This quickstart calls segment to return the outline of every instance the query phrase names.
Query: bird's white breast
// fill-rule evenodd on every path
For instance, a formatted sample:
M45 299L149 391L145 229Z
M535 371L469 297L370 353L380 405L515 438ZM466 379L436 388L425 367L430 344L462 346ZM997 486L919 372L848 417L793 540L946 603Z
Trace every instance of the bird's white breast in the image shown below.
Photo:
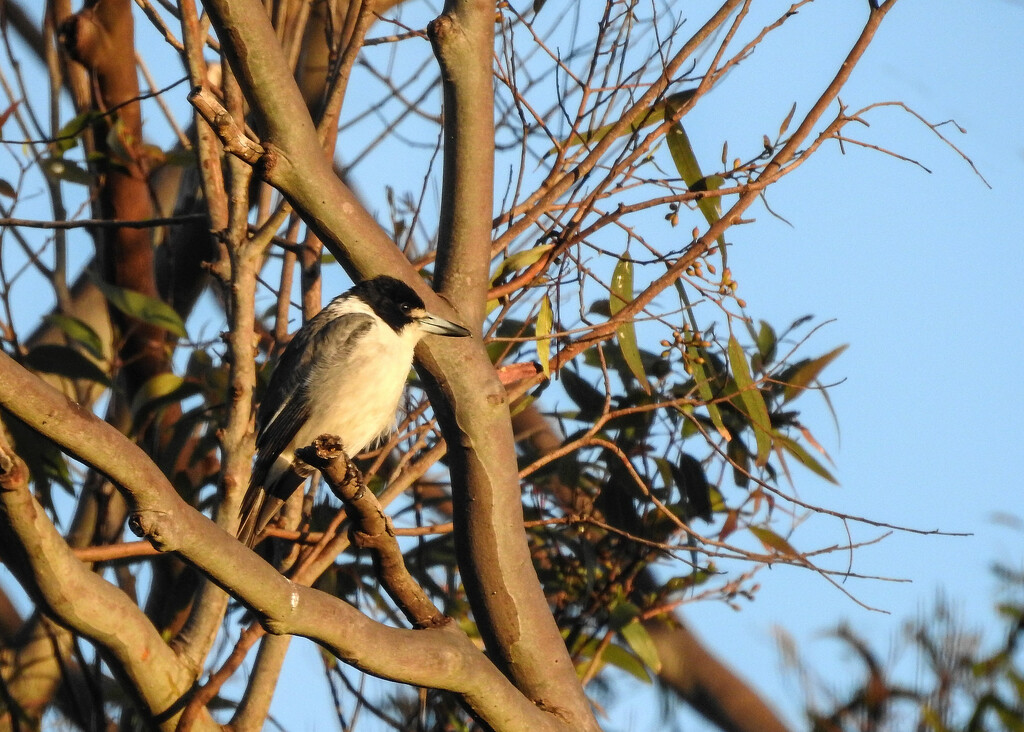
M326 359L309 373L308 392L311 398L310 414L289 445L290 451L308 445L320 434L329 433L340 437L347 454L352 457L393 429L396 413L412 363L414 347L420 336L419 329L413 324L398 333L381 321L360 337L348 357L337 361Z

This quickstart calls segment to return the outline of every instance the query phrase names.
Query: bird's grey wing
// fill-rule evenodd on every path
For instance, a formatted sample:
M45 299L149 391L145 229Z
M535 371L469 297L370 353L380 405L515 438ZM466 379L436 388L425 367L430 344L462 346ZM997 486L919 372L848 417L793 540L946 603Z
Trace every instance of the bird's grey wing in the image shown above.
M295 334L277 361L264 397L259 406L256 417L257 449L260 449L260 440L264 432L287 401L296 393L308 376L313 351L309 346L313 334L324 327L323 311L322 311Z
M331 359L331 362L341 367L352 355L355 347L363 336L373 327L375 317L363 312L354 312L332 317L320 328L310 334L311 349L307 349L314 353L318 353Z
M310 406L303 392L304 388L300 386L291 396L267 427L259 434L256 445L258 452L251 475L249 488L243 505L244 509L251 493L255 489L263 486L269 471L281 453L286 447L309 416Z
M273 485L265 485L269 471L308 416L308 401L294 392L265 430L261 433L257 442L259 450L251 475L250 482L239 511L241 519L238 538L250 547L258 535L273 518L294 490L300 486L309 473L300 473L289 468L285 473L277 477Z

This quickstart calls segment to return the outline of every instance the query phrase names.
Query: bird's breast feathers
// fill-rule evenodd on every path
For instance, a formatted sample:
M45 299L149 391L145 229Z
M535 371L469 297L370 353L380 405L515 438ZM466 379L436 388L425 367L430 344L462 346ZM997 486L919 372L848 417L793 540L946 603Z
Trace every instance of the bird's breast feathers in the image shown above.
M292 449L309 444L318 436L325 433L340 436L347 454L353 456L393 429L396 413L412 363L413 350L419 334L414 327L398 332L378 320L374 325L359 334L357 345L336 343L337 357L321 359L309 372L304 387L310 401L310 414L291 442Z

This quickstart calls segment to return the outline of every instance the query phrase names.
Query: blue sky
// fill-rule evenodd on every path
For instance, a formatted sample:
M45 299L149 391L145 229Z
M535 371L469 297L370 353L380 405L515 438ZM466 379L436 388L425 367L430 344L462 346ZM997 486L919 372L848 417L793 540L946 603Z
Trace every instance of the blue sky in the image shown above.
M806 475L797 483L801 497L813 503L914 528L973 533L965 538L898 535L855 554L854 571L912 579L912 584L853 582L848 585L860 599L893 614L868 613L808 573L783 567L761 574L758 600L736 613L712 603L687 608L685 614L709 642L765 692L794 721L798 720L800 693L792 677L781 676L772 627L784 627L821 673L842 687L849 657L822 632L844 619L886 657L904 622L931 604L941 587L970 624L995 631L991 610L995 586L988 569L997 559L1019 567L1024 561L1024 534L993 520L1000 512L1024 519L1018 464L1024 388L1018 374L1023 357L1020 320L1024 312L1024 257L1020 252L1024 222L1024 134L1019 107L1024 61L1024 4L994 0L969 3L903 0L893 11L841 97L853 110L874 101L902 100L933 123L953 118L968 131L962 136L949 126L941 129L980 169L991 189L921 124L894 109L874 111L861 138L919 161L933 172L851 146L841 157L833 144L771 193L771 205L794 225L790 228L760 213L751 234L735 233L730 262L753 313L779 324L807 313L834 320L813 338L814 353L845 343L851 346L827 374L845 380L830 391L842 431L825 443L835 459L838 489ZM769 52L739 71L766 107L785 110L793 98L775 96L803 83L816 84L841 58L866 3L845 1L807 10L816 32L799 32L802 59L781 48L776 63ZM696 147L700 134L714 150L713 116L738 113L725 99L701 130L699 107L687 129ZM840 539L841 526L825 518L813 520L797 534L804 541ZM853 536L865 538L873 532L855 528ZM826 414L807 421L827 426Z
M1019 372L1024 359L1020 321L1024 313L1024 256L1020 253L1024 223L1024 126L1019 109L1024 71L1024 3L1007 1L900 0L842 96L852 110L876 101L902 100L933 123L953 118L968 131L940 128L975 164L992 187L988 188L961 158L910 115L891 109L873 111L861 138L914 159L933 172L851 145L843 156L833 143L770 192L770 204L793 225L775 220L762 209L749 212L758 222L731 233L730 264L752 315L781 325L808 313L831 322L813 337L807 353L823 353L842 343L850 347L827 374L841 382L829 392L841 423L838 436L819 400L806 399L804 418L833 455L841 487L830 486L806 473L798 474L797 493L810 503L915 528L972 533L962 538L899 534L855 553L853 571L910 579L912 583L853 581L847 587L866 603L892 613L868 612L807 571L781 567L760 572L757 598L737 611L713 602L687 606L683 613L697 632L797 723L802 695L793 677L783 673L772 629L784 627L821 674L841 685L855 664L824 632L843 619L883 653L898 639L902 623L930 604L941 587L971 623L992 625L993 580L987 569L997 559L1019 566L1024 562L1023 533L993 520L999 512L1024 519L1018 473L1024 392ZM859 29L868 4L863 0L821 0L806 9L686 117L687 132L699 156L716 162L725 135L733 140L773 133L795 99L800 113L833 73ZM328 710L293 701L297 695L279 694L274 709L290 729L334 729ZM812 518L796 535L797 548L844 542L844 527L834 519ZM318 653L305 641L296 641L288 664L310 684L322 684ZM638 711L635 696L613 729L648 728L650 708ZM854 526L854 538L867 539L879 531ZM754 10L785 8L783 3L761 2Z

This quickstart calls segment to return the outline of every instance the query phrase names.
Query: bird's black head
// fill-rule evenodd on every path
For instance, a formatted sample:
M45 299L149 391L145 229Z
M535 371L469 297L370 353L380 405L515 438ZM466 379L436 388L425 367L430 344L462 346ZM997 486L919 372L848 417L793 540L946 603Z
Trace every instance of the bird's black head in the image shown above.
M429 333L452 337L470 336L470 331L458 324L431 314L427 311L421 298L406 283L389 276L379 276L361 283L352 288L349 294L358 297L370 306L374 313L395 331L400 333L405 327L416 323L419 334Z
M350 294L357 296L369 305L376 315L397 332L415 321L418 315L422 315L425 311L424 303L414 290L401 280L388 276L380 276L361 282L351 289Z

